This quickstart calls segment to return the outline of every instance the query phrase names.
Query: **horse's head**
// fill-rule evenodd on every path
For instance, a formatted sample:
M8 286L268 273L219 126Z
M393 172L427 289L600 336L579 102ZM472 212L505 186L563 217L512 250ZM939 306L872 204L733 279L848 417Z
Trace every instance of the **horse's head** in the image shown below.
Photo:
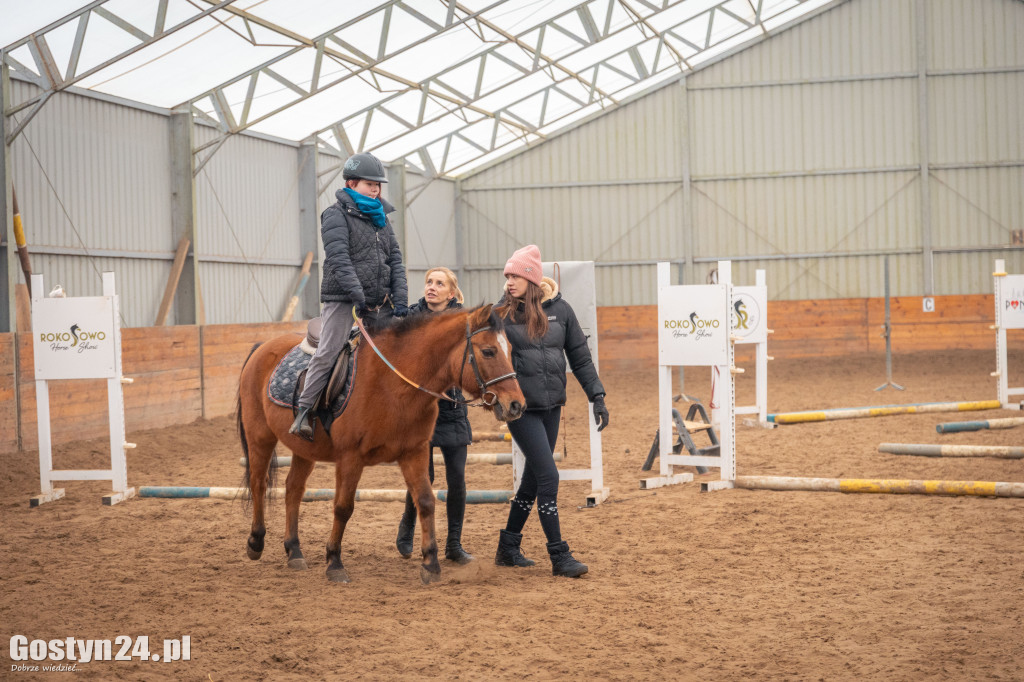
M481 401L485 409L493 410L496 418L503 421L513 421L521 416L525 406L525 398L516 379L510 356L510 348L500 318L492 312L492 305L485 305L469 311L467 318L467 343L460 375L460 388L473 399Z

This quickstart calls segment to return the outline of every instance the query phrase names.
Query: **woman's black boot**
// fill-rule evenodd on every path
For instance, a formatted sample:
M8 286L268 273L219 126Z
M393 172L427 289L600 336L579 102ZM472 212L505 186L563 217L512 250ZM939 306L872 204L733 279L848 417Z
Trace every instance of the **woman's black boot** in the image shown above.
M417 514L415 506L410 495L407 492L405 509L399 525L398 532L395 543L398 551L403 558L410 558L413 551L414 536Z
M527 567L535 565L534 561L527 558L523 555L520 549L520 545L523 537L521 533L515 533L505 530L500 530L499 543L494 563L498 566Z
M552 572L554 576L578 577L588 572L588 567L574 558L565 540L548 544L546 545L552 562Z
M461 538L465 509L465 494L460 496L452 494L450 490L446 508L448 523L448 532L444 554L445 558L458 564L463 565L473 561L474 557L461 546Z

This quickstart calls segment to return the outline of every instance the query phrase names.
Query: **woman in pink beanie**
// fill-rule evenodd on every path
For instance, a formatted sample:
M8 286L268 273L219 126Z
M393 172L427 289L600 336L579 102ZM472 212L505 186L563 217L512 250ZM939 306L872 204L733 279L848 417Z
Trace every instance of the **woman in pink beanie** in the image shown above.
M506 528L501 530L495 564L501 566L530 566L535 564L521 553L522 531L536 500L541 526L546 536L553 576L580 577L589 568L574 558L566 542L562 540L557 505L559 474L554 462L553 451L557 439L561 409L566 401L566 360L590 401L600 431L608 424L609 415L604 403L605 391L594 365L585 336L572 308L562 297L554 280L543 276L540 249L535 245L528 245L514 252L505 265L506 293L494 311L505 320L505 332L509 341L512 361L528 407L521 418L508 424L510 433L527 460L519 488L511 503Z

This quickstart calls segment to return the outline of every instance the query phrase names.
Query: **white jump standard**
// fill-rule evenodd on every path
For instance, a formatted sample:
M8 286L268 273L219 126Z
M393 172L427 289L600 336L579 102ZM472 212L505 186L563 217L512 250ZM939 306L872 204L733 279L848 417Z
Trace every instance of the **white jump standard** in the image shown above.
M996 260L993 274L995 307L995 323L993 327L996 333L997 370L991 374L997 381L997 395L1000 405L1005 409L1021 409L1021 405L1010 403L1010 395L1024 395L1024 387L1009 387L1006 329L1024 329L1024 275L1008 275L1005 268L1005 260Z
M674 473L672 466L699 466L719 468L721 480L709 482L702 487L708 490L731 489L736 476L735 453L735 373L742 372L734 366L734 337L731 332L731 314L735 304L730 261L719 261L718 266L719 283L711 285L670 285L670 263L658 263L659 412L659 434L672 434L672 368L679 366L706 366L718 368L721 378L717 430L720 445L718 456L700 456L673 454L671 437L661 438L659 444L659 476L640 480L641 490L693 481L691 473Z
M30 499L32 507L64 497L64 488L53 488L53 481L80 480L111 480L113 492L103 497L104 504L112 505L134 496L136 490L128 487L125 449L134 448L134 444L125 442L124 406L122 384L133 381L122 376L119 298L115 292L114 272L104 272L103 276L103 297L47 298L42 295L45 290L42 274L32 275L32 328L36 392L41 494ZM102 470L53 470L52 465L48 380L107 378L111 468Z

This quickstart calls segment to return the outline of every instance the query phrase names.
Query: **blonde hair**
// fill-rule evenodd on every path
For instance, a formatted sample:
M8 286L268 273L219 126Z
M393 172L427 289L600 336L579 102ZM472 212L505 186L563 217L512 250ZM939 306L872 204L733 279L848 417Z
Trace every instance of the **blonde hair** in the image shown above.
M458 285L458 279L454 272L449 268L442 266L431 267L424 275L424 283L428 279L431 273L441 271L445 276L449 286L453 293L456 301L460 305L464 303L464 296Z

